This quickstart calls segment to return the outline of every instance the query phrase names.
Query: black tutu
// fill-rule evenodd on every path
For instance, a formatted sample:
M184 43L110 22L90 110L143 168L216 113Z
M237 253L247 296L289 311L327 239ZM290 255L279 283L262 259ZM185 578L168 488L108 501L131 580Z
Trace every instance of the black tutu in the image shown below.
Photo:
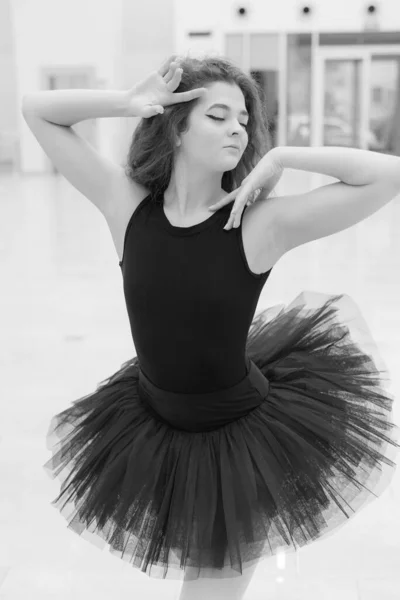
M127 561L151 577L182 579L190 571L190 578L207 577L225 578L239 576L245 569L283 549L288 553L338 530L357 510L382 494L394 476L398 451L399 429L392 420L393 396L388 392L389 378L380 354L357 305L347 296L303 292L289 306L274 306L259 313L252 322L246 343L248 375L235 386L217 392L192 394L176 393L158 388L141 371L137 356L131 359L90 394L78 400L51 420L47 441L53 457L43 466L51 478L59 477L62 489L52 504L60 511L73 531Z

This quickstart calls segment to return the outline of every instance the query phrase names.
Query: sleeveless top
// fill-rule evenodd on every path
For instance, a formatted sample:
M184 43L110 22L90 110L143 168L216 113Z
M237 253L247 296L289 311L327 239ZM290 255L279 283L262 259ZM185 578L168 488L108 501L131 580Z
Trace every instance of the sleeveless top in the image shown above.
M163 195L150 194L135 208L126 228L123 247L123 259L119 263L122 272L124 296L133 340L141 371L158 387L173 392L202 393L215 391L235 385L247 375L246 339L262 289L272 269L260 274L253 273L249 268L244 251L242 237L242 226L228 230L222 229L229 218L233 202L214 212L203 222L187 227L172 226L164 212Z

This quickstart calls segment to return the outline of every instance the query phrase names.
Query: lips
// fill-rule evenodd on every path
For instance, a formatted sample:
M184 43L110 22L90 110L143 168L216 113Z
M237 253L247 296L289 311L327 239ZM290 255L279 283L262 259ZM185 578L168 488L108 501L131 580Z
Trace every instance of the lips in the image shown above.
M239 150L239 147L235 145L230 145L225 147L226 148L234 148Z

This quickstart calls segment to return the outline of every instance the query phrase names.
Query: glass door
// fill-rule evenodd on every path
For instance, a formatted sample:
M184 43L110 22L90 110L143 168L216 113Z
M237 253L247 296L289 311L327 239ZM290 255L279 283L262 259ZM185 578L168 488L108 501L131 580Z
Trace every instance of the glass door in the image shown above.
M368 73L369 65L368 56L362 48L351 49L336 48L319 48L315 68L316 82L317 86L314 107L315 112L313 138L315 145L326 146L344 146L358 148L366 148L367 142L368 103L365 91L368 79Z
M369 149L392 154L400 157L400 54L375 54L371 57L370 74L371 83L370 96L369 125Z
M400 117L400 47L377 46L349 47L319 47L315 63L315 73L313 103L314 123L312 140L314 145L333 146L346 146L400 155L400 125L397 125Z

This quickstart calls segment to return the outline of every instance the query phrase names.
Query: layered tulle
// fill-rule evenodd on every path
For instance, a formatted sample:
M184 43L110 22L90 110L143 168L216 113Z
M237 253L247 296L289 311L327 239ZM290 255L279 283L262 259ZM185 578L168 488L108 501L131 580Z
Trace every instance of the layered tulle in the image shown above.
M247 341L247 354L269 381L269 393L259 406L240 419L211 431L190 432L175 428L150 411L138 388L139 364L135 356L90 394L78 400L51 420L47 441L53 456L44 466L50 476L61 481L61 491L52 504L64 515L71 529L97 545L108 545L110 551L153 577L183 579L185 567L191 567L191 577L238 577L246 568L284 548L288 553L338 529L368 502L380 496L393 478L399 447L399 430L392 419L393 397L389 390L389 374L357 305L346 295L331 296L305 291L288 306L274 306L258 314L252 324Z

